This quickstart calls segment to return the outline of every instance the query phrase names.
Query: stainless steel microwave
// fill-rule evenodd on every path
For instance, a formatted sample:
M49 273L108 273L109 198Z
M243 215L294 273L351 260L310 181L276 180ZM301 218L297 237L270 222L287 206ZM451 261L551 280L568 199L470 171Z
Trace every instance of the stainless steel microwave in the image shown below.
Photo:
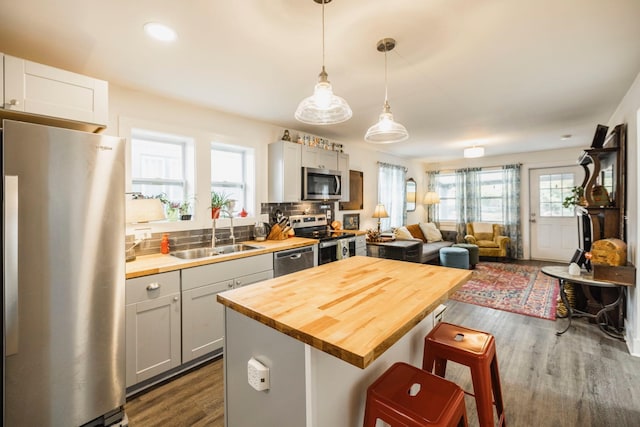
M302 200L340 200L342 191L342 176L340 171L303 167L302 170Z

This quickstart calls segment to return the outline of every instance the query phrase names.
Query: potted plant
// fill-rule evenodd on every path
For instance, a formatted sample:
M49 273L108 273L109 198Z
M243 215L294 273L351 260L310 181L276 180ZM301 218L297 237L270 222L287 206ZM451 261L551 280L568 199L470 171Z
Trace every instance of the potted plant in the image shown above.
M190 212L191 207L191 203L190 199L188 200L184 200L179 206L180 219L183 220L191 220L191 216L192 216Z
M223 192L219 192L213 191L211 194L211 205L210 203L211 210L211 214L213 220L219 218L221 209L229 204L231 200L229 195Z
M586 201L584 197L584 188L581 186L574 186L572 189L572 194L566 197L562 203L565 208L569 208L577 205L582 206L586 206Z

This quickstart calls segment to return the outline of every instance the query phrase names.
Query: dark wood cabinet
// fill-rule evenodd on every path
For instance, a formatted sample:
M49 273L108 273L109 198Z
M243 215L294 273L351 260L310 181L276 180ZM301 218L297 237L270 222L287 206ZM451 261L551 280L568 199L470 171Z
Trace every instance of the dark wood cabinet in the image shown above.
M606 238L616 238L626 241L626 124L620 124L609 134L601 148L589 148L582 153L578 161L585 171L585 177L582 184L587 205L581 208L590 216L594 241Z

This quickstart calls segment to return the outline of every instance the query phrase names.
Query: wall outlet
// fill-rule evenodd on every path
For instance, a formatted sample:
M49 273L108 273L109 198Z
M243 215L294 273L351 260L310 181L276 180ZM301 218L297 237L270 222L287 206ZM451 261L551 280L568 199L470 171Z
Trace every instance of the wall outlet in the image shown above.
M134 239L135 241L139 241L147 239L149 239L152 237L151 228L140 228L138 229L134 229Z
M248 361L247 370L248 378L248 382L255 390L260 391L264 391L269 389L270 385L270 377L269 368L264 365L253 357Z

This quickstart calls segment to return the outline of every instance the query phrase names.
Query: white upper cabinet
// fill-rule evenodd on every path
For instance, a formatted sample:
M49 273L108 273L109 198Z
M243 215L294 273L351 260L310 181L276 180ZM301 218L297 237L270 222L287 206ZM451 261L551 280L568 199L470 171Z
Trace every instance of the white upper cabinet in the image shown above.
M338 169L338 161L337 152L309 146L302 146L302 150L301 157L302 167L306 167L322 169L334 170L334 171Z
M108 82L3 54L4 65L3 72L4 93L0 93L2 97L2 108L12 112L26 113L77 122L91 123L96 128L105 128L108 121Z

